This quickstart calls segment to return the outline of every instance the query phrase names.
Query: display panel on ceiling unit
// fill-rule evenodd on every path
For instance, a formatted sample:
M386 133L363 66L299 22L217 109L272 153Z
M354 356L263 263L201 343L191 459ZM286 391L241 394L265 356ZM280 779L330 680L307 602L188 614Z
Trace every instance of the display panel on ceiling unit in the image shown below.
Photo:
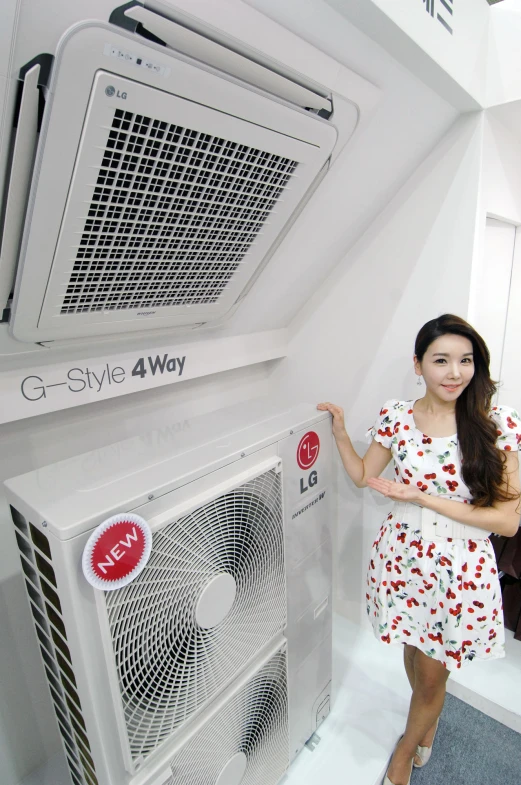
M132 43L106 27L83 26L66 37L56 59L38 155L15 295L12 331L19 340L55 340L172 325L194 325L224 318L245 290L326 164L338 133L329 122L284 103L162 49L160 56L141 43ZM131 59L110 57L113 50L126 51ZM147 53L153 69L137 67Z

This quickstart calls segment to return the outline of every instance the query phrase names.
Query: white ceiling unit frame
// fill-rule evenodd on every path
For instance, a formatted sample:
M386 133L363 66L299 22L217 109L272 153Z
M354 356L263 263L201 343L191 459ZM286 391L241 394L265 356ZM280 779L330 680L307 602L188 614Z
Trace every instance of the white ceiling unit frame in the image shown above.
M159 453L146 436L108 447L111 457L108 470L102 450L80 456L7 481L6 486L33 620L73 785L239 785L275 785L329 712L331 702L332 550L329 499L331 479L331 418L306 405L278 413L276 405L252 404L202 418ZM150 556L142 571L127 586L104 592L89 585L81 570L84 548L96 526L117 511L142 516L153 532Z
M60 41L52 69L21 248L10 326L13 337L26 342L58 341L147 329L217 323L228 316L255 280L326 170L339 135L330 118L333 106L325 88L316 92L138 5L127 10L127 22L140 25L172 45L166 47L111 24L82 23L70 29ZM357 110L353 107L353 130L357 121Z

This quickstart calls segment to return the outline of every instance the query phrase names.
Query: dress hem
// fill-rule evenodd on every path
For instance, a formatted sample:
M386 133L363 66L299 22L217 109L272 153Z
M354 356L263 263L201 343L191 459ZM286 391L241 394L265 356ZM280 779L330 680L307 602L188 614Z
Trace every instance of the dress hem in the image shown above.
M397 644L414 646L432 659L442 663L447 670L457 672L461 671L463 667L470 665L473 662L478 660L482 661L495 660L505 658L506 654L504 646L500 652L491 653L484 656L477 654L471 659L466 659L461 662L461 666L457 667L455 659L453 664L435 656L430 656L425 649L425 644L422 644L420 640L414 636L404 639L401 637L393 640L387 641L382 640L380 633L377 634L371 624L375 639L380 643L387 646L392 646Z

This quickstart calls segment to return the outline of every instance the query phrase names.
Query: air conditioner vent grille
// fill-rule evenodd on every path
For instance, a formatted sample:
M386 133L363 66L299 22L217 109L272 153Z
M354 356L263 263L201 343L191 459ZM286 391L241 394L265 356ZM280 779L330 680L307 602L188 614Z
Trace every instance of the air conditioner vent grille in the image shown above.
M81 703L77 691L70 653L66 643L67 637L58 595L50 586L49 581L58 589L52 562L50 545L46 536L41 532L18 511L11 506L12 519L15 526L30 606L56 716L64 744L66 756L72 780L75 785L98 785L82 713Z
M286 614L281 475L274 470L270 470L154 532L152 551L146 567L130 585L105 595L115 660L132 759L145 758L200 708L217 694L256 653L284 627ZM225 586L235 583L235 595L219 619L209 626L202 626L196 610L204 593L220 602L217 584L224 579Z
M218 780L219 774L233 756L242 753L246 758L246 769L240 785L274 785L279 782L289 764L286 652L278 652L198 733L194 735L170 762L175 782L179 785L214 785Z
M63 314L142 308L151 309L170 306L209 305L218 301L286 188L297 166L296 161L236 142L127 111L115 110L93 194L61 308Z

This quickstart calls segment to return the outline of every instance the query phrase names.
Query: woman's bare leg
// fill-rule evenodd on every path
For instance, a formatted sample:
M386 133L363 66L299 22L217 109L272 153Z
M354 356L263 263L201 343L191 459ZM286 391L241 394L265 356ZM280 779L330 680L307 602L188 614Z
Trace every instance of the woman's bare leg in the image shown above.
M430 658L418 649L414 657L414 686L410 704L405 734L399 743L391 760L388 771L388 777L394 785L407 785L410 775L413 759L418 745L426 739L434 727L443 707L446 689L446 683L449 673L442 663Z
M414 661L416 653L418 650L416 647L408 644L404 644L403 649L403 653L404 665L407 676L412 690L414 690L415 677L414 670Z
M415 647L404 643L404 666L412 690L414 690L415 679L414 666L414 662L416 654L419 650ZM436 721L431 728L427 732L421 741L419 746L431 746L436 732ZM420 763L419 758L416 758L416 763Z

